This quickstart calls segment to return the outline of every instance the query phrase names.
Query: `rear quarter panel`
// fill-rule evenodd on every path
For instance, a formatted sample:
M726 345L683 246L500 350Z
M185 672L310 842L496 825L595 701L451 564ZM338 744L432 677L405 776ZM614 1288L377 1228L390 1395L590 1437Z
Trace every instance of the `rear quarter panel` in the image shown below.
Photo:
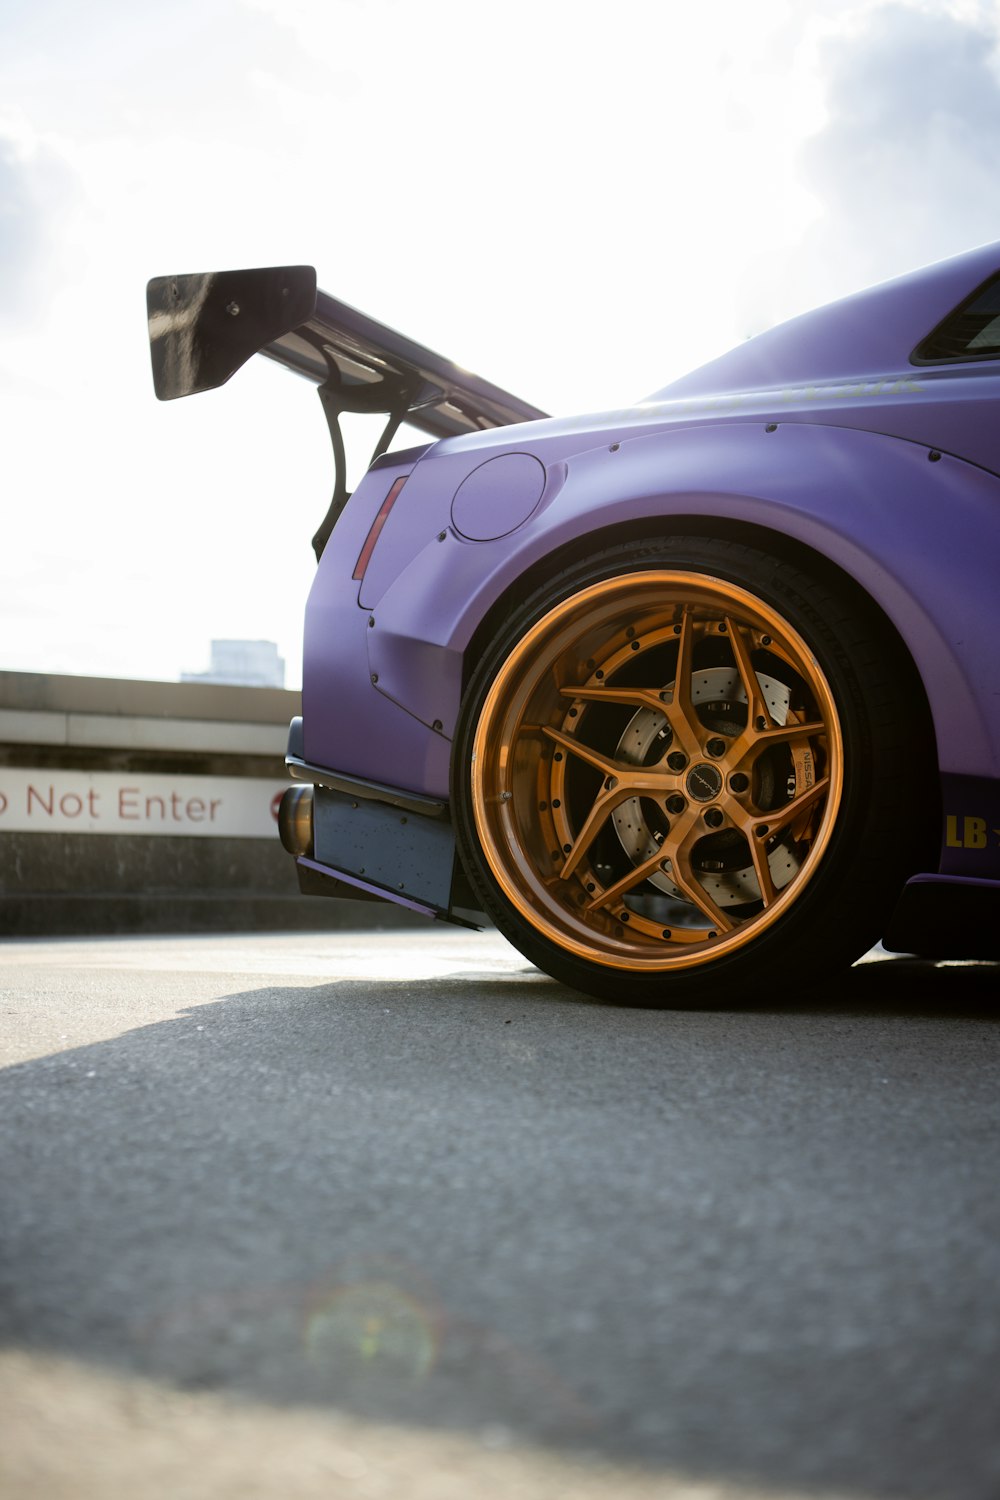
M516 599L521 574L581 538L647 519L650 532L669 531L672 518L702 516L708 528L742 521L797 540L838 564L878 602L909 648L928 691L942 772L989 777L1000 775L1000 656L993 647L1000 624L997 578L1000 478L947 453L933 462L925 445L874 432L809 423L800 419L776 424L739 421L629 433L556 459L549 442L533 443L524 427L516 451L534 452L549 466L549 484L535 513L518 531L492 542L467 542L449 526L449 507L460 465L439 469L433 451L417 470L421 488L406 532L379 543L379 586L368 596L373 620L366 636L368 670L378 690L440 735L452 734L460 705L463 654L477 626L503 594Z

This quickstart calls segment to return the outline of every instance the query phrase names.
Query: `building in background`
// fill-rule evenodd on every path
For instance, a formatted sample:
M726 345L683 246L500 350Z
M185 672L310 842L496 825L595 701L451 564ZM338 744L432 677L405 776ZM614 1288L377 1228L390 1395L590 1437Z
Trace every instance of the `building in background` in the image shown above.
M225 684L251 687L284 688L285 662L279 655L276 643L262 640L216 640L211 641L210 669L206 672L181 674L181 683Z
M209 683L159 683L0 671L0 937L69 933L207 931L399 926L426 920L380 901L336 900L301 894L291 858L278 843L277 805L289 781L283 760L290 718L302 712L299 692Z

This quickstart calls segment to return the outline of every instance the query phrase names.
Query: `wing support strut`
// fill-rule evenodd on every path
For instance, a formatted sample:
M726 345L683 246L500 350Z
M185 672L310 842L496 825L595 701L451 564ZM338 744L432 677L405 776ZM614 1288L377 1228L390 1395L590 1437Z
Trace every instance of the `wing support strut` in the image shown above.
M404 381L386 376L375 385L346 385L338 366L331 361L330 373L327 380L317 389L329 430L334 459L334 489L330 505L311 542L318 562L335 525L351 496L346 487L346 453L340 418L344 412L387 413L387 420L369 461L369 466L387 450L397 430L409 411L410 393Z

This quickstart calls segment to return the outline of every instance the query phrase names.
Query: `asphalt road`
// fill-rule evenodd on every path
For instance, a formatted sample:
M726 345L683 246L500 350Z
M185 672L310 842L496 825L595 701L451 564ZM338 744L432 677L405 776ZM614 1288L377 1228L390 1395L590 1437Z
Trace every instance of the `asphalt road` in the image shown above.
M995 1500L1000 1491L1000 990L997 966L870 960L821 991L779 974L768 1008L658 1014L605 1008L548 982L495 937L426 930L405 933L10 942L0 945L3 1069L0 1073L0 1397L7 1418L0 1450L0 1495L11 1497L209 1496L594 1497L722 1500L810 1495Z

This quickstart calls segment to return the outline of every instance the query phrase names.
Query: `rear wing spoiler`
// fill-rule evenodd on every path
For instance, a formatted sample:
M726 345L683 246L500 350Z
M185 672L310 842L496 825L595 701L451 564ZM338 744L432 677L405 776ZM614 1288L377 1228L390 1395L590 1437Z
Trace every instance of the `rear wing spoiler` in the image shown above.
M147 306L154 386L158 399L168 400L221 386L256 353L261 353L316 384L328 421L335 454L336 482L330 509L313 541L318 558L346 500L344 448L338 419L343 412L384 413L388 419L372 460L384 452L403 419L436 438L544 418L547 414L317 289L316 272L309 265L232 271L155 278L147 284Z

